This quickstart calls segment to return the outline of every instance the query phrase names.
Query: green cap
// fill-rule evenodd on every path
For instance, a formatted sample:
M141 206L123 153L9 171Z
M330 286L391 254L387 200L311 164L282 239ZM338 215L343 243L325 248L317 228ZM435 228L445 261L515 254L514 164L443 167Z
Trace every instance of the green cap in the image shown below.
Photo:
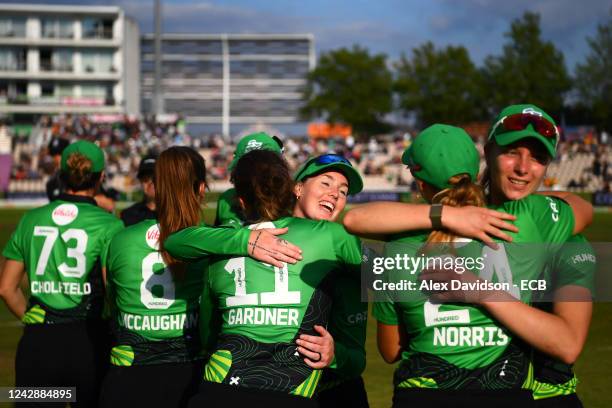
M282 142L276 137L272 137L262 131L258 133L250 134L242 138L237 145L232 161L229 166L229 170L232 170L236 165L239 159L245 154L254 150L270 150L280 155L282 152Z
M89 159L92 163L92 172L100 172L104 170L105 164L104 152L95 144L85 140L81 140L71 144L63 150L61 158L61 170L68 170L68 166L67 162L69 157L74 153L80 153Z
M476 181L478 175L480 163L480 156L470 136L462 128L441 124L434 124L421 132L403 154L402 162L409 166L414 176L440 189L450 188L449 179L458 174L466 173L470 175L472 181Z
M333 170L340 172L347 178L349 186L348 187L348 194L353 195L359 193L363 188L363 182L357 170L351 165L349 161L338 155L332 154L327 154L315 157L314 157L306 161L298 170L295 174L294 179L297 182L302 181L307 178Z
M529 137L535 138L543 143L552 158L556 158L556 146L558 142L558 135L554 138L548 138L538 133L530 123L525 129L517 131L506 131L501 124L502 119L508 116L518 114L530 114L542 117L551 123L556 127L556 124L553 118L540 108L531 104L521 104L519 105L512 105L505 107L496 118L489 132L489 140L494 137L496 143L501 146L505 146L513 143L519 140Z

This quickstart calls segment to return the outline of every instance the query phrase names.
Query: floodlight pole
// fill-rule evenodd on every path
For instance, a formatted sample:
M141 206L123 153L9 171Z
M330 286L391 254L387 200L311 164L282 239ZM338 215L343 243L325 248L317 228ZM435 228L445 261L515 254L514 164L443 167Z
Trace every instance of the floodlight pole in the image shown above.
M154 70L154 80L153 103L153 111L156 115L160 115L164 113L164 100L162 92L162 52L161 48L162 32L162 11L161 0L155 0L154 17L155 21L154 50L154 57L155 61Z

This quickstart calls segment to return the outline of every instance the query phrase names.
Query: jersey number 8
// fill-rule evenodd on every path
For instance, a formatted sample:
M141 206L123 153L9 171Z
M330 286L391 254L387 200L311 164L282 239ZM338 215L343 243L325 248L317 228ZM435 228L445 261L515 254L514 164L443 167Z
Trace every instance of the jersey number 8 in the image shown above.
M142 264L142 276L143 280L140 286L141 302L149 309L168 309L175 301L175 287L171 272L166 266L160 253L158 252L152 252L143 259ZM162 296L155 296L152 291L155 286L162 288ZM153 267L158 264L165 266L160 273L155 273Z

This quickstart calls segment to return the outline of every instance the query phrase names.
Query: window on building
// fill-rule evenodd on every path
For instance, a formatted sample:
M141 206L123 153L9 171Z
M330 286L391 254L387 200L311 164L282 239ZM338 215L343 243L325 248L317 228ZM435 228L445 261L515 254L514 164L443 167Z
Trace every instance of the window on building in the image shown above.
M26 51L24 48L20 48L0 47L0 71L25 71L27 67L26 66Z
M26 32L25 25L26 21L25 17L0 17L0 37L26 37Z
M115 68L113 64L113 51L103 51L99 50L97 51L82 51L82 68L84 72L93 73L106 73L115 72Z
M41 96L46 98L53 97L55 93L55 87L53 82L46 81L42 81L44 82L41 82Z
M99 83L92 83L88 84L81 85L81 93L82 97L103 100L106 105L114 105L113 92L113 87L111 84Z
M73 20L63 19L43 19L41 23L42 23L42 38L74 38L73 24Z
M22 104L28 104L27 87L27 81L9 81L7 89L7 98L9 103Z
M0 103L6 103L7 101L8 92L9 88L9 82L5 80L0 80Z
M71 83L60 83L56 85L55 90L58 97L70 97L74 96L74 85Z
M113 19L107 18L87 18L82 20L82 34L83 38L90 39L113 39Z
M39 56L40 58L40 69L44 71L73 72L73 54L72 50L68 49L40 48Z
M98 84L83 84L85 85L81 85L81 93L83 97L95 97L104 98L106 95L106 91L104 85Z

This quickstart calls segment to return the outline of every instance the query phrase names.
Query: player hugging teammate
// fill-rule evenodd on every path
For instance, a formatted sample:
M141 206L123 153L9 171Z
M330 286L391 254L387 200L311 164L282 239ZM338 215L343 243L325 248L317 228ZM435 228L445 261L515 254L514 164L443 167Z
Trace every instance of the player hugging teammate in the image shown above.
M16 386L77 386L77 406L135 406L163 407L236 406L369 406L363 380L367 303L360 301L361 242L335 222L345 206L347 197L362 190L362 179L347 159L332 153L308 159L292 178L283 157L281 141L259 132L240 140L231 166L234 188L221 195L214 229L201 224L201 209L206 187L206 172L202 156L188 147L173 147L161 153L155 164L147 215L123 230L121 222L97 207L92 198L103 176L103 151L89 142L77 142L64 149L61 174L68 188L59 200L25 214L3 253L7 259L0 281L0 293L12 312L26 324L16 358ZM584 343L590 319L594 258L586 240L573 236L590 222L592 208L574 195L559 193L556 198L534 194L555 151L557 135L553 119L534 105L515 105L504 109L492 127L486 149L487 166L485 189L476 184L480 161L470 137L458 128L435 124L422 132L403 156L429 204L371 203L349 211L343 222L351 232L389 236L388 253L408 242L421 251L432 250L434 243L453 243L458 236L476 239L456 250L468 253L481 251L480 242L498 241L515 278L548 278L556 294L581 300L570 305L559 301L534 309L535 298L468 299L462 291L441 291L422 301L390 300L374 304L380 352L386 361L402 360L395 374L394 406L465 406L477 403L537 406L581 406L575 394L576 379L571 368ZM500 240L566 244L561 251L529 257ZM495 331L497 341L452 343L446 335L467 329L471 333ZM106 285L112 339L109 343L102 313L104 278ZM443 271L424 271L419 278L442 282L449 278ZM27 272L31 294L27 303L18 283ZM587 260L576 267L575 256ZM467 271L464 279L480 279Z
M504 245L499 247L511 279L533 279L546 274L555 285L553 289L560 300L569 292L577 302L557 302L545 312L528 305L538 299L522 294L520 301L507 292L492 293L490 297L467 297L465 292L452 290L435 293L423 302L405 302L392 299L375 304L375 315L378 320L379 350L388 363L402 359L395 376L394 406L470 406L476 403L493 403L497 406L581 406L575 394L576 381L570 368L583 347L590 320L591 308L590 298L594 268L592 249L571 236L581 231L591 222L592 207L579 197L566 193L554 193L558 197L533 194L543 179L547 165L554 156L558 135L554 120L534 105L512 105L502 111L491 128L485 154L488 167L485 172L486 202L490 207L515 215L516 221L509 234L515 244L523 242L549 249L526 253L520 245ZM478 169L477 154L469 138L461 129L436 125L423 131L404 154L403 160L410 168L424 197L431 202L456 206L485 203L474 182ZM366 233L397 234L388 249L392 252L398 248L397 243L426 242L440 242L443 231L430 236L404 232L415 228L410 219L410 206L392 203L367 205L349 212L344 220L349 230ZM476 333L474 327L498 327L510 341L498 341L484 346L468 335L466 342L443 344L440 332L455 327L466 333ZM458 275L451 271L427 271L419 278L439 282L447 282ZM568 264L576 251L590 261L579 267ZM577 240L583 244L571 250L561 244ZM477 282L479 277L465 272L463 279ZM432 223L440 223L440 212L432 212ZM453 251L467 251L470 247L462 244ZM539 351L534 358L530 349L525 343ZM441 241L454 241L453 236L446 235ZM379 217L388 219L385 223L375 222ZM445 206L442 214L450 208Z

